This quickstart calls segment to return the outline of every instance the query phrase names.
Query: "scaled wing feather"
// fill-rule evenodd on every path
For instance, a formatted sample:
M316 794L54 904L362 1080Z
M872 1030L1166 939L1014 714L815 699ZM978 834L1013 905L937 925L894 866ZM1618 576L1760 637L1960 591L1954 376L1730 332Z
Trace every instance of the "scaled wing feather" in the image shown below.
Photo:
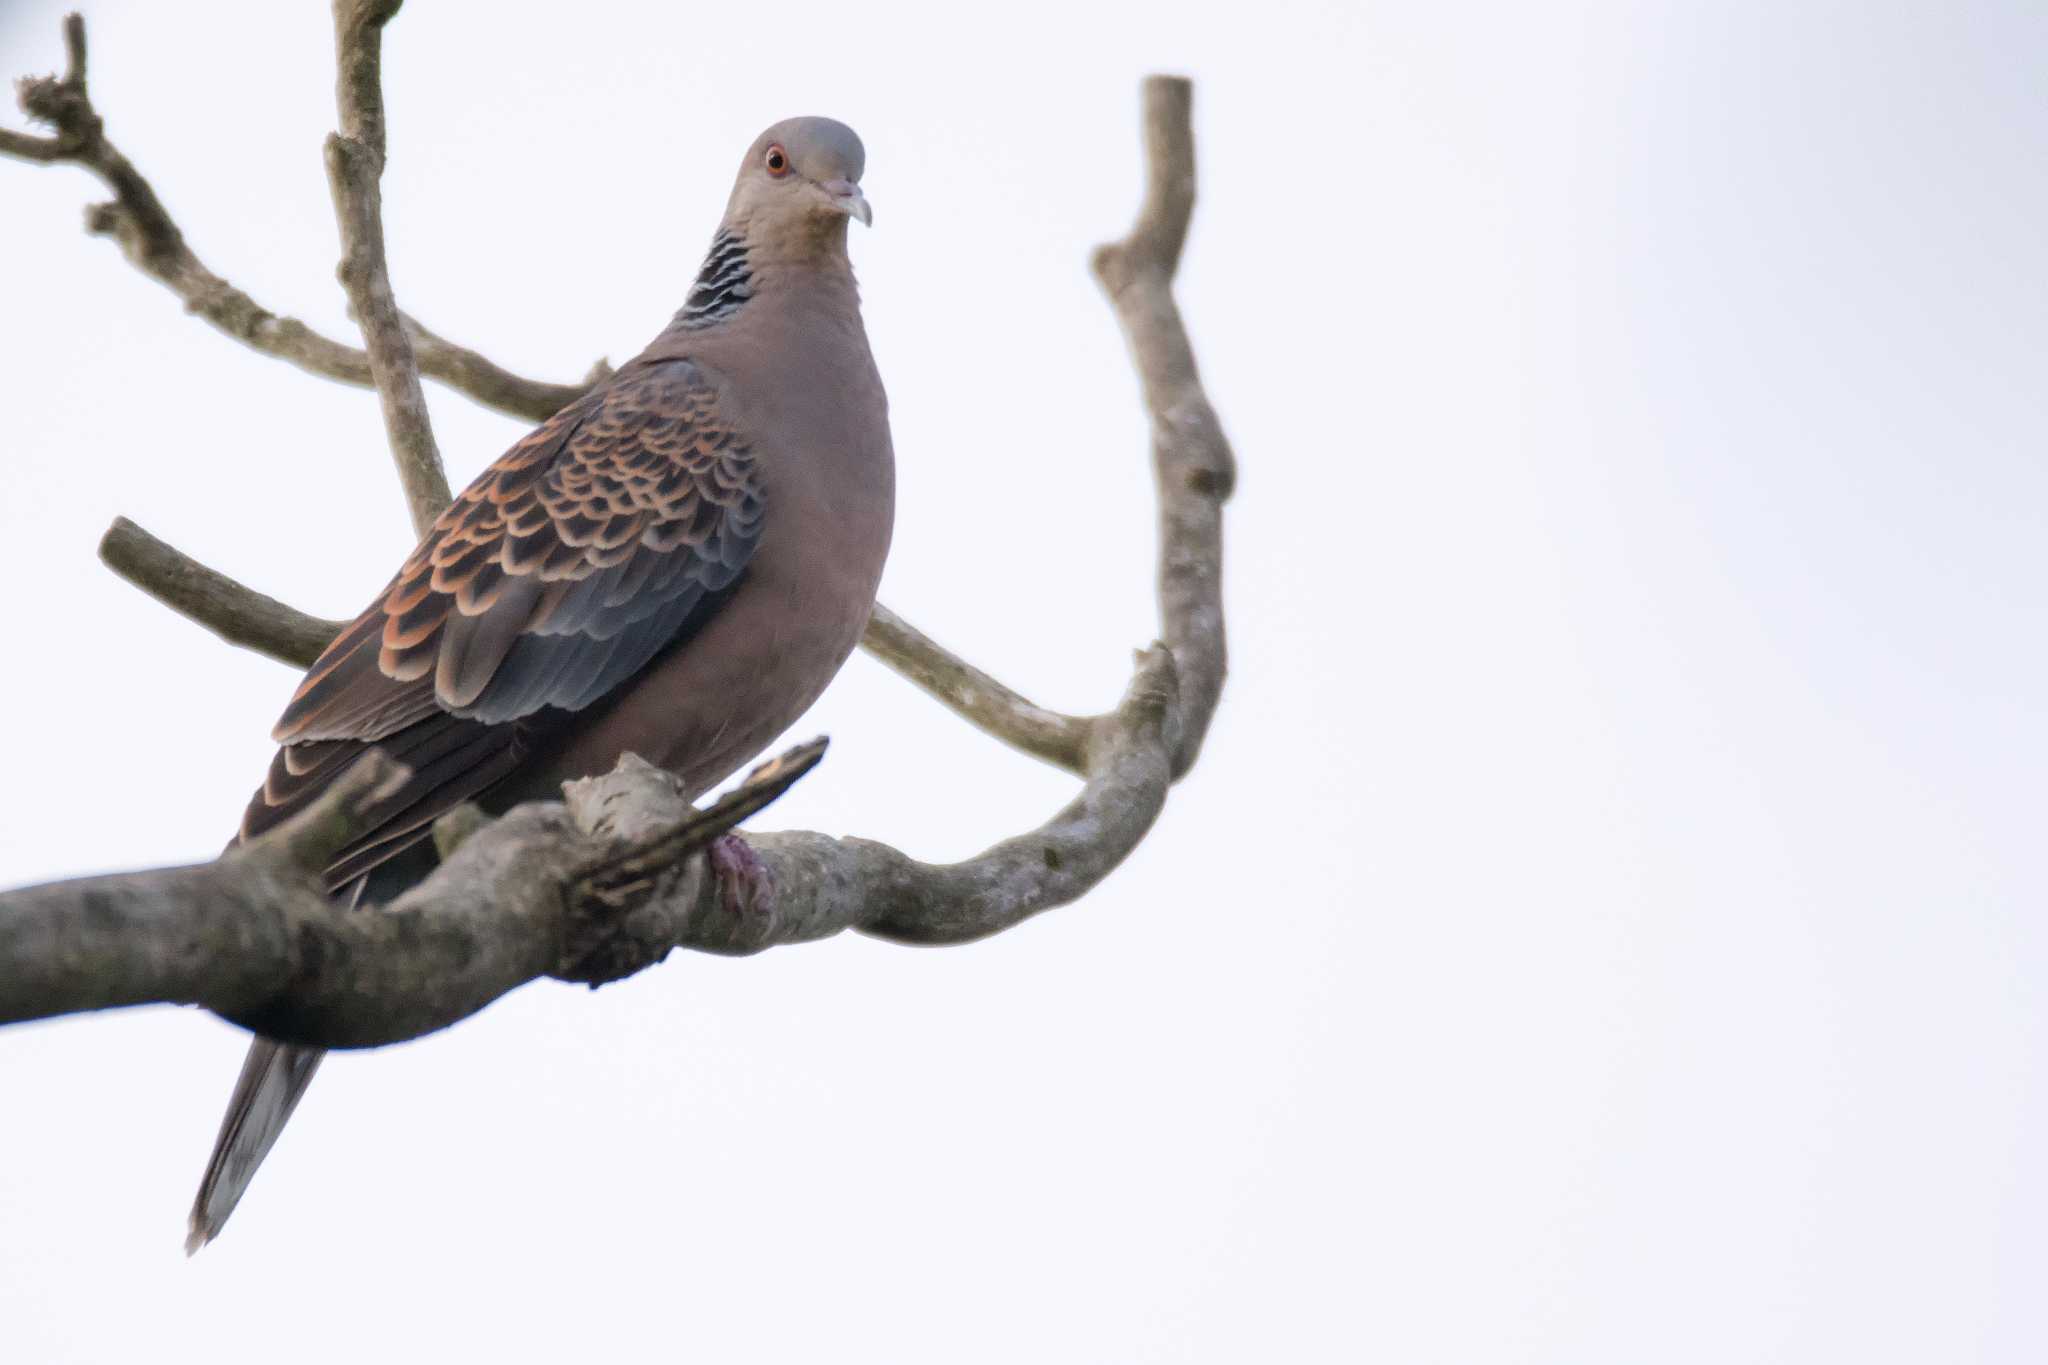
M765 505L754 450L722 405L718 377L689 360L669 359L630 365L604 386L561 411L509 450L448 507L373 606L339 635L310 669L273 733L283 746L243 823L249 836L301 809L346 767L374 747L412 768L414 777L373 813L369 833L338 856L329 880L338 886L423 837L435 817L497 784L558 724L606 696L707 621L739 578L759 538Z

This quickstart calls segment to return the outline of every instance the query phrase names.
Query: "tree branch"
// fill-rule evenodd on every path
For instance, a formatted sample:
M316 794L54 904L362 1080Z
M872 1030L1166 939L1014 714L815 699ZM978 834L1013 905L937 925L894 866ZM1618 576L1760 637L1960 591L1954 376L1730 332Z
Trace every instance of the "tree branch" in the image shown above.
M356 765L307 811L265 836L206 864L62 882L0 896L0 1024L118 1005L190 1002L273 1038L332 1047L366 1047L400 1041L446 1027L539 975L601 982L589 972L621 931L640 948L639 930L657 922L673 935L697 935L685 916L719 889L692 856L783 792L815 764L824 746L815 741L761 768L703 813L672 799L655 835L625 846L601 830L618 816L600 798L606 781L639 781L650 796L666 789L646 781L647 765L626 764L571 802L523 807L466 839L431 878L374 915L341 913L323 890L319 875L328 858L360 830L365 812L408 774L379 756ZM597 895L599 873L641 847L658 847L676 858L673 874L646 878L622 894ZM633 971L667 953L669 942L654 957L626 957Z
M155 599L232 643L298 669L308 667L347 623L314 617L242 584L184 554L126 518L117 518L100 541L98 556L114 572ZM878 602L861 643L880 660L978 728L1078 776L1083 772L1086 747L1099 718L1076 718L1041 708L945 649Z
M316 618L237 582L187 556L122 516L114 521L99 543L98 556L110 569L163 604L215 633L229 644L248 649L299 669L307 668L346 623Z
M823 745L792 751L703 813L690 812L669 775L629 757L607 776L565 786L565 800L521 807L495 822L466 807L436 827L441 867L377 914L341 914L320 892L319 871L392 770L368 763L286 827L203 866L123 874L0 892L0 1023L147 1001L190 1001L276 1039L332 1047L376 1046L441 1028L541 974L598 984L644 968L676 947L740 954L853 929L902 943L947 944L983 937L1086 894L1150 831L1174 779L1192 765L1220 694L1226 660L1220 599L1221 507L1232 486L1231 454L1203 392L1170 288L1194 200L1188 83L1155 76L1144 85L1148 185L1138 221L1126 239L1098 249L1093 265L1125 330L1150 413L1161 508L1160 598L1166 644L1142 652L1122 704L1088 720L1045 711L952 655L878 605L865 642L877 655L980 728L1085 777L1080 794L1044 824L956 865L926 865L880 843L803 833L763 834L719 857L711 842L815 764ZM341 130L327 149L344 244L343 278L355 300L417 518L435 501L422 471L438 471L402 321L384 273L377 195L384 134L376 78L378 36L399 0L336 0ZM121 520L104 537L101 555L116 571L233 642L303 665L338 628L240 586ZM16 154L103 166L111 155L85 102L83 31L74 21L72 71L44 84L75 104L55 139Z
M1188 82L1156 76L1144 85L1147 180L1139 221L1125 241L1097 249L1095 267L1125 326L1155 424L1154 461L1161 485L1162 559L1160 574L1165 636L1182 667L1190 711L1175 776L1191 766L1221 691L1225 661L1220 599L1220 506L1233 480L1231 455L1205 399L1169 288L1193 206L1194 168ZM367 386L372 376L364 353L315 335L295 320L270 314L198 265L146 183L129 168L120 184L101 171L122 197L94 211L119 226L128 255L229 334L330 378ZM342 623L319 622L191 560L122 518L101 541L101 558L130 582L234 643L295 666L305 667ZM1093 720L1047 711L950 653L880 604L861 643L870 653L979 728L1055 766L1077 773ZM450 344L407 317L420 371L503 411L539 421L582 394L586 385L543 385L511 374L475 352ZM75 57L66 78L23 83L24 108L83 137L86 123L106 153L119 157L99 136L83 81L83 24L74 15L65 26ZM101 169L62 138L32 139L8 133L0 148L34 160L70 160ZM62 97L28 92L67 86ZM588 383L609 372L600 361Z
M982 938L1085 895L1132 851L1162 810L1170 781L1168 722L1177 696L1171 655L1159 647L1144 653L1124 701L1099 730L1083 791L1044 825L954 865L926 865L880 843L800 832L751 835L752 868L718 868L697 855L715 838L795 782L823 750L814 743L766 766L704 813L690 812L668 774L629 757L607 776L567 785L567 802L525 805L468 836L427 879L373 915L341 912L321 892L320 867L359 827L359 812L403 773L381 760L364 764L288 825L209 864L81 879L0 894L0 1025L91 1009L161 1002L196 1004L275 1040L333 1048L386 1046L444 1028L541 975L602 985L660 961L675 947L741 955L855 929L887 940L938 945ZM626 829L658 831L623 844L608 835Z
M381 38L384 25L396 14L403 0L334 0L337 49L337 100L340 130L326 139L324 152L342 245L342 258L337 271L361 329L391 448L415 531L424 537L451 497L421 386L411 340L403 324L389 278L381 217L381 177L387 155L381 84Z
M207 268L193 252L147 180L105 136L102 121L89 98L85 77L85 30L81 16L67 16L63 28L69 60L65 76L23 80L18 101L32 119L56 130L47 138L0 129L0 153L43 164L75 164L95 173L116 198L89 208L85 218L89 233L112 237L132 264L175 294L189 311L260 353L286 361L311 374L366 388L374 383L367 354L317 332L302 321L273 312ZM582 395L606 371L602 361L584 384L554 384L522 378L406 319L421 373L508 415L539 422Z
M1179 665L1182 681L1182 729L1173 767L1177 779L1194 764L1220 696L1228 664L1221 591L1222 547L1221 512L1235 485L1235 459L1204 391L1171 288L1195 201L1196 169L1191 119L1192 84L1183 78L1151 76L1143 84L1143 130L1146 155L1146 190L1137 221L1125 239L1096 248L1092 266L1123 327L1153 424L1152 454L1160 501L1159 590L1164 638Z
M1083 774L1087 748L1099 718L1076 717L1044 709L977 668L955 656L878 601L860 642L871 654L971 724L1022 751L1077 775Z

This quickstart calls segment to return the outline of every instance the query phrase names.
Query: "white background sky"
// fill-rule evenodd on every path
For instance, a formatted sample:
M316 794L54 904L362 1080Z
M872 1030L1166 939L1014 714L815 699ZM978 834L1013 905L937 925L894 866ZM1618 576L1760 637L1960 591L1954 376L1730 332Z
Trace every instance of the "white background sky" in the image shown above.
M851 5L590 4L410 5L388 36L394 282L412 312L518 370L563 379L634 352L680 303L747 141L779 116L830 112L865 135L877 226L853 246L894 414L903 495L885 600L1018 688L1071 710L1107 705L1153 627L1145 429L1120 341L1083 265L1136 204L1138 76L1162 68L1196 77L1203 189L1181 296L1244 476L1228 522L1234 673L1206 758L1134 859L1088 901L975 947L921 952L850 938L736 962L687 955L598 995L540 984L431 1041L330 1063L221 1242L186 1263L182 1221L244 1044L209 1016L160 1008L0 1034L0 1356L10 1361L532 1359L767 1361L2037 1361L2048 1348L2042 1013L2048 464L2046 11L2031 3L1570 5L1034 6L996 18ZM233 829L293 679L154 606L94 564L93 543L116 513L308 610L353 614L410 545L372 399L238 349L78 229L85 174L1 163L0 372L6 389L0 885L208 856ZM112 135L154 181L203 260L271 305L343 334L320 140L333 123L326 5L92 5L93 88ZM884 837L924 857L959 856L1040 819L1071 792L859 657L800 730L833 734L831 760L762 822ZM460 483L521 434L518 425L433 389L441 442ZM59 5L0 8L0 75L57 67Z

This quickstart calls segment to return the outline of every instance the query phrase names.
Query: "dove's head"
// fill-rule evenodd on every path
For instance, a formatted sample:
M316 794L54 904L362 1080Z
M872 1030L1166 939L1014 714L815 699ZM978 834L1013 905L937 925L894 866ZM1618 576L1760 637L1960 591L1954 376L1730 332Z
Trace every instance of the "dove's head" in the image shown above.
M727 212L727 222L745 225L750 242L763 239L843 241L846 222L852 217L871 225L871 211L859 185L865 162L864 146L850 127L826 117L803 117L785 120L768 128L754 141L740 167Z

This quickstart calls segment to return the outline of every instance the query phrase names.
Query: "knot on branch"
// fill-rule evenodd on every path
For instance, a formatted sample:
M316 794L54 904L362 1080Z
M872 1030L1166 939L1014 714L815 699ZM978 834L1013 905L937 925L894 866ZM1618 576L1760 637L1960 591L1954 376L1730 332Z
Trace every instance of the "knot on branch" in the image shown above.
M373 749L342 772L312 805L251 844L235 850L230 856L249 858L280 858L290 867L316 880L339 852L363 831L374 808L397 793L411 777L411 769Z
M1164 643L1156 642L1145 649L1136 652L1134 673L1123 700L1114 716L1120 728L1129 730L1146 741L1155 742L1170 753L1178 747L1183 726L1179 667L1172 650Z
M346 175L373 182L380 178L385 162L384 151L361 140L338 133L329 133L324 144L324 152L331 175Z
M85 229L88 235L110 237L129 262L149 275L169 283L176 272L185 249L181 232L167 221L146 222L126 203L116 200L90 205L85 209ZM196 297L186 303L186 312L204 312L204 302Z
M431 838L438 858L445 863L464 844L491 823L491 817L473 802L464 802L452 808L433 822Z
M125 231L134 221L117 200L88 205L85 211L85 228L89 235L114 237L124 248L128 245Z
M93 108L82 82L51 76L23 79L17 86L18 104L30 118L55 130L58 151L66 156L77 156L103 136L103 123Z
M1194 391L1160 412L1155 423L1155 441L1178 460L1181 476L1189 492L1221 503L1228 500L1235 491L1237 475L1235 458L1214 409L1199 391Z
M1179 686L1178 667L1171 651L1164 643L1156 642L1146 648L1134 652L1134 676L1128 687L1123 710L1148 728L1161 725L1178 699Z
M1125 242L1099 244L1090 255L1090 269L1112 301L1116 301L1135 284L1146 263L1134 263ZM1162 285L1171 278L1162 270L1153 265L1154 276Z
M343 250L335 273L347 296L352 317L365 332L367 346L377 344L370 331L380 320L382 302L388 301L389 283L383 277L381 227L381 175L385 159L381 149L357 138L331 132L324 142L324 158L336 204Z
M17 100L25 115L56 130L56 154L73 157L102 139L102 122L91 105L86 84L87 53L83 17L75 13L65 17L63 28L68 63L64 75L21 79L17 84Z

